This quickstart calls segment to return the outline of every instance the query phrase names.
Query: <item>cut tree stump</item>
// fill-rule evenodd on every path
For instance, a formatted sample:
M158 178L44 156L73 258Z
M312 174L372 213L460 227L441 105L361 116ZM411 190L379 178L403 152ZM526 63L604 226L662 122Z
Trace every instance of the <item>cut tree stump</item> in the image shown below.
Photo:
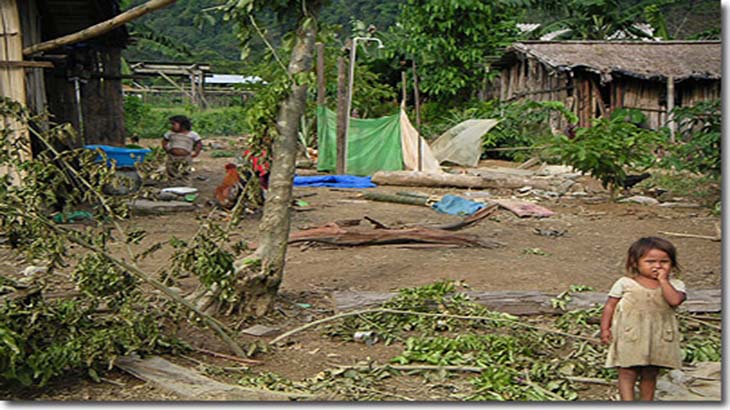
M255 389L251 389L219 382L203 375L191 369L177 365L157 356L144 359L133 357L124 357L117 360L114 364L121 369L142 380L153 384L160 388L176 394L186 399L201 401L288 401L301 398L314 399L314 397L306 394L286 393Z
M552 307L551 300L558 295L537 291L466 291L465 293L475 302L492 310L517 315L559 314L563 311ZM379 305L395 297L397 293L374 292L364 291L336 291L331 294L337 311L346 311L360 309ZM677 310L693 313L713 313L720 312L722 308L722 289L701 289L699 290L688 290L687 300ZM585 309L604 305L608 294L601 292L579 292L570 294L572 299L567 305L567 310L574 310Z

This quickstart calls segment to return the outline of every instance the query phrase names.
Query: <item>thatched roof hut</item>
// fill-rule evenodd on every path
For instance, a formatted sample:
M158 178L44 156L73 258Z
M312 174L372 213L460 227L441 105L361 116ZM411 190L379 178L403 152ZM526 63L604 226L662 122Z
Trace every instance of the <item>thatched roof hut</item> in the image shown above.
M563 101L577 113L582 126L588 126L593 118L603 116L620 107L636 108L642 110L648 117L650 127L657 128L667 123L668 113L673 107L691 105L700 100L720 98L720 85L722 61L722 45L720 41L677 41L655 42L633 41L526 41L515 43L508 47L504 55L494 66L502 70L500 99L509 100L523 98Z
M505 62L512 60L519 54L535 58L542 63L559 71L569 71L581 69L601 75L604 82L610 81L613 73L646 80L664 80L671 76L677 82L687 79L721 79L722 47L721 41L680 41L648 42L566 41L536 42L516 42L506 51Z

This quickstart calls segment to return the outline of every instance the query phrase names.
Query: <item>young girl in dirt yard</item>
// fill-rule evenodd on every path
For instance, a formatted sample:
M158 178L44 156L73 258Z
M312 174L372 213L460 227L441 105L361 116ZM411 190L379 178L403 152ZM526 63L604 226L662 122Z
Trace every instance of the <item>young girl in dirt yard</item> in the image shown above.
M610 290L601 320L601 341L609 345L606 367L618 367L618 386L621 400L634 401L634 386L639 378L640 400L653 400L659 368L681 368L681 360L678 327L674 309L686 300L686 289L683 282L669 277L672 271L679 271L675 247L670 241L656 237L644 237L633 243L629 248L626 263L627 276L617 280Z
M162 142L162 147L168 154L166 165L167 171L170 177L177 178L187 175L190 171L192 163L192 159L198 156L202 149L202 142L201 138L196 132L191 130L192 126L191 121L186 116L176 115L169 118L171 129L164 134Z

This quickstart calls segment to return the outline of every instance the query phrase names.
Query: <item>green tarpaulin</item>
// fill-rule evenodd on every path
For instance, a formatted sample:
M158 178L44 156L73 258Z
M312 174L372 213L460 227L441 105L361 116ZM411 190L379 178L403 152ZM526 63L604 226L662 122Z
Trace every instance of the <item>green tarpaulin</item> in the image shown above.
M373 119L350 119L350 131L348 136L347 159L347 174L360 176L371 175L377 171L387 171L404 170L403 154L401 144L401 128L399 113L390 116ZM318 171L331 172L336 171L336 155L337 151L336 140L336 113L320 105L317 109L318 154Z

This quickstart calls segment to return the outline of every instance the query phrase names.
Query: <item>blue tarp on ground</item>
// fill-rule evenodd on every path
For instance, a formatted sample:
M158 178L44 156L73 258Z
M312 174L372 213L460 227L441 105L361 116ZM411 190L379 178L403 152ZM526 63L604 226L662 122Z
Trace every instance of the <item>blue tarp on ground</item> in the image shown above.
M432 205L433 209L439 212L452 215L467 216L471 215L486 205L475 202L453 195L444 195L441 200Z
M371 177L369 176L361 177L349 175L328 175L324 176L294 176L294 187L325 187L348 188L373 188L377 186L371 182Z

